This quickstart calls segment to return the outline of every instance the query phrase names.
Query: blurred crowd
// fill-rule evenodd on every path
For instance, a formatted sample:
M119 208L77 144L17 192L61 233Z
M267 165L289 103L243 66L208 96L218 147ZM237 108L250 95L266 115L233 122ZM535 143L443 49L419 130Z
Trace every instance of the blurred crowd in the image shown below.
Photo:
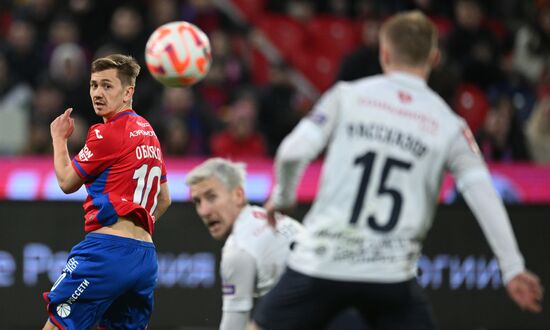
M253 61L256 51L252 36L256 27L245 19L235 19L223 3L231 0L144 0L138 1L48 0L3 0L0 4L0 155L37 155L50 153L49 122L67 108L72 106L77 128L68 144L72 153L78 152L84 142L89 126L100 121L95 115L88 95L89 65L92 59L114 52L129 54L137 58L142 66L134 100L134 109L149 120L155 128L167 155L186 156L218 156L236 158L272 156L281 140L307 112L314 101L302 94L290 77L295 68L283 60L265 60L266 77L258 77ZM377 57L377 29L384 18L397 11L418 7L431 18L439 29L442 61L430 77L429 83L471 127L487 161L530 161L550 164L550 0L525 1L521 0L448 0L384 0L258 0L266 11L285 14L298 21L305 21L316 15L329 15L347 18L361 26L358 46L339 60L339 71L334 80L351 80L381 72ZM165 88L151 77L144 66L144 49L148 36L159 25L176 20L190 21L201 27L210 36L213 58L211 70L205 80L190 88Z

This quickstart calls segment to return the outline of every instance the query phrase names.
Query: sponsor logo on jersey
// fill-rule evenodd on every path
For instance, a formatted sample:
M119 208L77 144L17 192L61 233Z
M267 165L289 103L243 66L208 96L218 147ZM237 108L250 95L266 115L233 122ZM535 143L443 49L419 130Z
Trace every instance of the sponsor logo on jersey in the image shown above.
M84 279L78 287L74 291L66 302L66 303L70 305L77 301L79 298L89 286L90 284L90 282L85 279Z
M58 305L56 309L57 313L61 318L65 318L69 316L71 312L71 308L69 304L63 303L59 305Z
M225 295L234 295L236 291L235 285L229 284L224 284L222 287L222 294Z
M412 97L411 94L405 91L399 91L398 94L399 100L403 103L410 103L412 101Z
M326 117L324 114L317 112L313 112L309 114L308 117L311 121L320 126L321 126L325 123L327 118Z
M103 137L100 133L100 130L98 129L94 129L94 131L96 135L97 138L99 139L103 139Z
M87 146L86 144L79 153L78 156L80 161L87 161L91 158L92 158L94 154L91 151Z
M155 136L155 132L152 130L134 130L129 133L130 138L142 136Z
M463 134L466 139L471 150L476 154L480 154L480 152L479 148L471 131L468 127L464 127L463 132Z
M77 267L79 263L75 258L70 258L67 262L65 267L63 268L62 272L67 273L72 273Z
M389 113L418 122L421 129L432 134L437 132L439 125L436 119L432 117L422 113L415 111L411 111L405 108L400 108L388 103L381 100L372 99L368 98L362 98L358 101L363 105L375 109L381 110L385 112Z
M142 127L150 127L150 124L146 122L143 122L137 121L136 124Z

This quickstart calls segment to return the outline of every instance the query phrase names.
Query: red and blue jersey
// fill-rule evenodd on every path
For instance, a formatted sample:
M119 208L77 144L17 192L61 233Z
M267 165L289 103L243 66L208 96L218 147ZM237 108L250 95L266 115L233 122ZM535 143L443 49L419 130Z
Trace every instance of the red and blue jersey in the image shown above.
M78 175L84 179L88 195L83 205L85 212L85 231L89 232L115 223L120 216L128 217L152 234L153 226L152 215L157 205L157 198L160 191L160 184L166 182L166 169L158 139L150 124L133 110L129 109L119 113L105 123L93 125L89 130L85 145L77 156L73 157L72 164Z

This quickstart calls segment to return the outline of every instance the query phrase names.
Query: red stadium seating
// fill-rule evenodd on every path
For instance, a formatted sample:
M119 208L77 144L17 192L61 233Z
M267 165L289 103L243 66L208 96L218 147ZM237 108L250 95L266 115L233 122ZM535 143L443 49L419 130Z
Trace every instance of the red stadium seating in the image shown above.
M323 52L315 49L311 49L308 51L294 53L291 59L291 63L307 77L319 90L323 91L329 88L334 83L339 67L339 59L334 57L334 55L330 52Z
M232 0L233 4L235 4L247 20L251 22L257 22L263 15L265 7L265 0Z
M452 21L448 18L443 16L430 16L429 18L436 27L438 30L438 35L439 39L446 39L446 38L452 30L453 29L453 25Z
M453 107L457 114L466 120L470 128L474 133L482 126L490 106L486 94L477 86L469 84L462 84L457 89L453 103Z
M304 28L300 23L289 17L284 15L270 14L265 14L258 23L258 27L264 32L269 39L279 50L282 54L284 58L288 59L293 53L301 51L306 45L307 38L306 37L306 32Z
M307 25L308 33L308 38L311 38L311 41L315 48L327 52L332 52L336 55L341 56L346 54L358 46L359 38L359 31L356 25L350 20L345 18L327 15L318 15L311 20Z

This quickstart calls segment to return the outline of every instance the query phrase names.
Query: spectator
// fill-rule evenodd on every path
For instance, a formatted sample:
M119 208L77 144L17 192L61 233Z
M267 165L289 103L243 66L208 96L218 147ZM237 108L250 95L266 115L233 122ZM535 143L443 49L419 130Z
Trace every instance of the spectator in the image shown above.
M482 6L477 0L458 0L455 5L455 21L456 27L450 34L447 43L448 56L452 63L462 69L462 81L475 84L485 89L502 78L502 74L499 69L499 61L501 57L501 53L500 46L494 34L482 24L484 20L484 14Z
M478 132L476 138L484 158L488 161L524 161L529 159L525 142L525 138L516 114L512 101L508 95L500 95L486 116L484 125Z
M232 158L265 157L268 153L267 146L262 135L257 129L257 117L258 107L255 95L250 90L238 93L227 109L226 123L227 125L225 129L213 135L210 140L210 148L213 156L219 157Z
M36 29L37 43L42 46L46 41L49 28L55 16L59 11L61 7L61 1L55 0L36 0L32 1L18 1L15 7L15 12L17 16L26 18L33 24Z
M15 74L20 77L23 81L35 86L37 81L38 76L44 66L41 60L40 53L40 48L38 47L36 35L36 28L32 22L22 19L15 19L12 23L9 29L5 47L6 51L6 56L10 66Z
M532 159L536 162L542 164L550 164L550 95L546 95L540 99L527 123L526 132L527 142Z
M365 18L361 24L361 45L354 51L343 59L337 78L337 80L350 81L369 76L382 73L378 58L378 33L380 26L380 21L375 18Z
M266 135L270 155L274 155L277 147L285 136L287 135L302 117L296 108L298 94L291 82L290 77L290 69L286 64L280 63L271 65L269 71L269 83L265 86L261 92L261 103L259 116L261 129Z
M87 68L87 60L84 52L81 47L74 43L64 43L59 45L53 50L50 61L49 70L50 78L55 85L62 90L65 96L65 102L73 107L74 114L79 114L88 124L97 123L97 115L91 111L89 96L89 84Z
M206 34L210 34L211 32L222 28L224 17L219 10L217 10L213 0L191 0L185 2L181 11L181 18L186 21L192 22L201 28Z
M207 154L207 139L211 130L212 121L207 112L199 110L199 103L191 89L185 88L163 88L160 110L160 115L157 111L156 118L152 118L152 125L160 125L163 127L161 140L166 149L168 154L189 155L201 156Z
M25 145L29 127L30 106L32 95L32 90L28 84L20 82L11 72L10 67L4 54L0 51L0 154L16 154L23 151Z
M113 43L123 49L125 53L134 55L140 64L144 63L144 52L147 35L144 31L144 26L143 19L137 8L129 5L125 5L117 8L112 15L110 23L110 36L103 43Z
M148 11L148 26L147 28L150 34L158 27L164 24L175 21L179 20L179 8L177 0L157 0L151 2L151 5Z
M544 73L549 74L550 70L550 3L547 2L540 6L537 11L535 22L524 26L517 32L514 50L513 54L514 58L514 65L515 69L525 76L531 83L536 85L541 79Z
M33 96L32 103L32 107L31 126L29 130L29 138L28 136L26 151L31 154L46 154L51 152L51 145L49 123L55 118L58 111L65 104L63 92L49 81L46 80L40 83L37 87Z
M210 70L202 82L196 86L198 92L205 101L208 109L206 110L216 115L220 112L222 108L229 100L230 87L228 85L226 76L224 70L224 65L218 61L214 60L211 64Z
M222 30L215 30L209 35L213 57L212 62L220 63L223 69L223 73L225 76L226 83L231 87L241 85L248 83L249 79L248 69L242 57L237 54L232 44L232 36Z
M45 44L44 57L45 55L45 63L50 61L51 54L56 47L62 44L67 43L72 43L80 45L80 32L76 23L72 17L68 15L59 15L53 20L48 29L48 38Z
M109 23L113 10L113 3L109 1L77 0L68 0L68 8L74 17L83 40L87 46L94 50L98 48L104 40L104 36L109 33Z

